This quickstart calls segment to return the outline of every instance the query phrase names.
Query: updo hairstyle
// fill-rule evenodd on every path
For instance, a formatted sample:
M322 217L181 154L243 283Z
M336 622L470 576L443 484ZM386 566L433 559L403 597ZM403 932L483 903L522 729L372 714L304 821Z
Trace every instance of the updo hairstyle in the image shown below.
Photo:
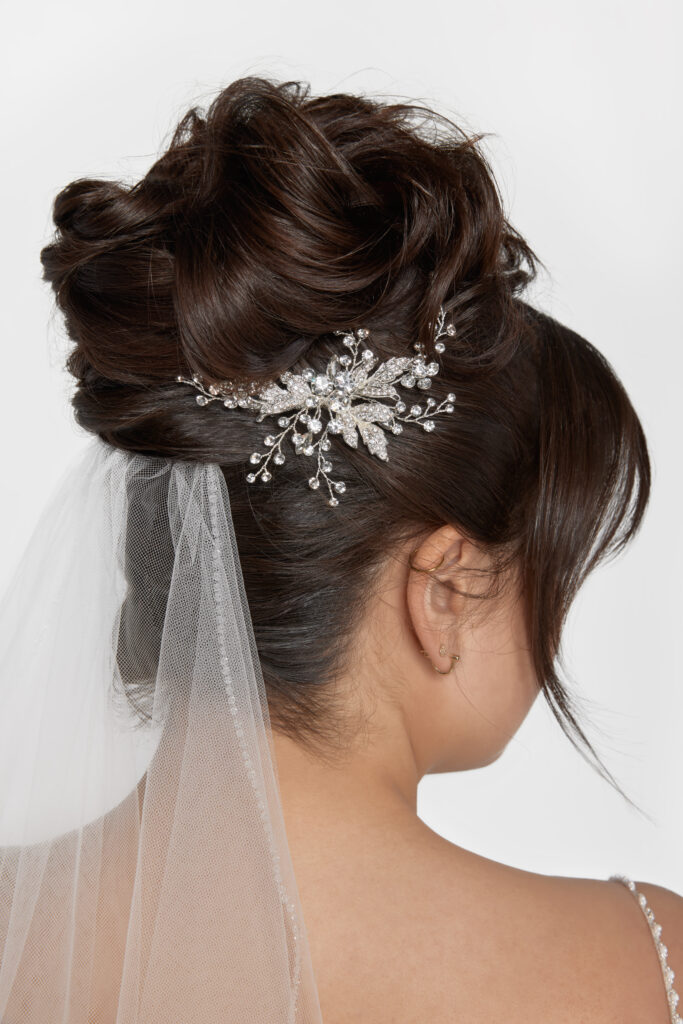
M470 603L478 614L512 577L523 586L533 658L542 692L569 738L608 777L583 730L559 672L561 631L573 599L590 570L623 547L639 528L649 495L650 468L645 437L634 408L610 364L591 343L520 298L537 273L538 258L506 218L492 171L476 137L426 107L341 93L314 97L305 83L246 76L220 91L205 112L192 107L179 122L166 149L140 181L130 184L87 178L71 181L54 199L55 239L40 252L45 279L51 284L73 345L67 364L77 383L73 401L78 424L115 446L134 452L219 464L225 477L273 727L322 752L346 736L343 699L334 682L353 665L354 638L383 569L396 546L450 522L491 556L490 585ZM455 391L455 413L439 417L431 435L414 427L388 439L388 463L333 437L333 460L348 489L334 509L306 487L308 464L292 450L269 483L248 484L249 457L274 425L246 410L196 405L194 392L175 378L196 371L210 380L273 380L285 370L323 369L340 344L331 331L366 326L378 358L411 354L416 340L432 355L430 329L442 304L458 333L446 346L433 390L437 400ZM153 659L155 636L141 637L127 623L136 647L125 652L138 701ZM130 559L143 581L146 545L140 540Z

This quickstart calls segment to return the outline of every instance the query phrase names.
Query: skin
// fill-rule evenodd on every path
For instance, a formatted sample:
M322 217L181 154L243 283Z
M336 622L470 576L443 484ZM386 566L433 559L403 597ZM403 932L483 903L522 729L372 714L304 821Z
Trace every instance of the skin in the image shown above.
M484 585L461 571L487 568L484 553L450 525L426 536L413 555L413 564L436 573L409 571L410 543L394 553L356 641L352 670L337 683L336 700L346 711L343 743L333 750L312 751L276 730L273 739L286 826L325 1024L366 1021L380 1024L505 1021L666 1024L669 1016L659 965L647 924L631 893L614 881L534 875L474 854L434 834L417 816L417 784L427 773L469 770L495 762L521 725L540 692L530 656L524 603L513 577L499 597L476 603L443 585L444 580L470 591ZM637 881L662 925L671 966L683 980L683 899L670 890ZM448 670L451 658L439 654L440 644L461 657L449 674L439 675L431 665Z
M648 925L631 893L623 885L605 880L534 875L477 855L435 834L417 815L417 783L428 772L469 770L495 761L515 734L539 693L529 654L524 607L515 581L472 614L472 602L443 584L443 580L477 592L486 584L461 571L487 568L483 553L450 526L426 536L413 555L413 564L437 573L408 571L409 544L393 553L354 646L353 664L333 695L345 714L338 745L314 752L276 731L273 740L287 834L325 1024L543 1024L668 1024L670 1019L660 969ZM134 864L124 892L121 888L120 859L131 854L125 842L131 811L126 801L106 815L92 982L93 1024L115 1021L134 876ZM683 899L666 888L637 881L660 922L678 987L683 991ZM205 1007L224 1005L226 979L223 948L208 942L201 950L203 977L193 977L193 1011L201 1017ZM21 1021L23 1000L34 999L30 977L28 990L18 987L5 1019ZM166 849L164 838L148 844L148 879L163 877L164 860L154 869L149 857ZM207 819L222 830L226 822L210 812L219 787L207 793ZM461 659L443 676L431 666L447 669L451 659L438 654L441 642ZM213 713L205 724L207 758L212 750L211 730L222 728ZM229 904L232 880L226 876L226 893L214 892L216 908ZM171 730L166 730L160 748L172 759L175 748ZM207 778L221 779L220 753L214 769L206 764ZM137 788L142 813L145 775ZM165 822L147 821L147 829L165 828Z

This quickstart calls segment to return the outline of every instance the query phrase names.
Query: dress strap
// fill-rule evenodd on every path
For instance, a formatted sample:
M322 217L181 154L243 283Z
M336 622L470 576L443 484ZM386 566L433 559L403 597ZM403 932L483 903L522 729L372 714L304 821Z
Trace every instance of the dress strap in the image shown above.
M644 894L640 892L632 880L622 875L617 874L610 876L610 880L618 881L625 885L634 895L648 923L657 952L664 981L669 1007L671 1024L683 1024L683 1019L677 1012L679 997L673 986L674 976L674 970L667 964L668 949L661 940L662 927L657 922Z

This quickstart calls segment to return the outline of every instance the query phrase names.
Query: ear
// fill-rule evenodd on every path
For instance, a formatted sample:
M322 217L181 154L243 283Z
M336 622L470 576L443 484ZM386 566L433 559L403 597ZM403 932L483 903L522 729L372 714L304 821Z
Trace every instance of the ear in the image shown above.
M410 620L415 634L417 654L422 649L436 668L448 669L450 662L449 655L459 652L453 645L458 641L453 629L462 598L441 581L447 580L454 567L463 566L476 557L474 547L455 527L444 525L433 532L411 551L410 562L406 584L406 603ZM446 648L446 656L439 653L442 643ZM427 664L424 655L419 656Z

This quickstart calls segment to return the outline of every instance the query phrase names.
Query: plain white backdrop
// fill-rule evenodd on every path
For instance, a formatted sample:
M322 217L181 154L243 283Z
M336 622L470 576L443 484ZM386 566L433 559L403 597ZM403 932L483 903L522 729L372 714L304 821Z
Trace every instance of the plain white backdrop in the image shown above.
M147 170L183 112L192 104L205 105L223 85L245 74L310 81L314 92L361 92L425 102L471 130L491 133L483 144L497 176L510 218L548 267L529 298L598 346L620 375L645 426L653 464L652 500L642 531L625 554L591 576L572 609L562 645L571 685L584 702L587 731L623 787L650 817L636 814L575 752L540 699L500 761L480 771L429 777L420 784L419 813L438 832L477 852L531 871L605 878L614 871L683 891L683 732L681 478L681 257L680 6L672 0L642 3L587 0L551 5L533 0L424 3L407 6L384 2L227 4L209 0L137 0L108 5L44 1L5 9L2 62L3 152L0 175L3 208L2 285L2 529L0 533L0 585L4 588L48 493L87 439L73 422L69 406L71 384L62 367L68 344L40 270L39 251L51 235L51 203L57 191L75 177L100 176L133 181Z

